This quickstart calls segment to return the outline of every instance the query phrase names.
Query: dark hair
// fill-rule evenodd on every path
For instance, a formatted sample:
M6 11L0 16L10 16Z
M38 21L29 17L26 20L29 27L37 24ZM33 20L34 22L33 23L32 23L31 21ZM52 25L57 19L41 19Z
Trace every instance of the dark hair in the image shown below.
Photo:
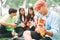
M22 13L21 15L20 10L24 9L22 10L25 11L24 8L19 8L19 12L21 22L22 20ZM23 16L24 16L24 22L25 20L25 12Z
M16 9L12 8L9 9L9 14L14 13L18 12L17 11Z
M33 7L29 7L28 10L28 20L32 20L30 21L34 20L34 14ZM29 9L33 11L32 16L33 16L32 18L30 12L29 14Z

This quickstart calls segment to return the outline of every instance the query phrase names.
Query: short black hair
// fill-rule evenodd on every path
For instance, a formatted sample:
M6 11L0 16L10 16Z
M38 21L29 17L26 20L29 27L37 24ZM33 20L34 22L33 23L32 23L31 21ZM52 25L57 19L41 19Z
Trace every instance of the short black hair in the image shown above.
M14 13L18 12L17 11L16 9L12 8L9 9L9 14Z

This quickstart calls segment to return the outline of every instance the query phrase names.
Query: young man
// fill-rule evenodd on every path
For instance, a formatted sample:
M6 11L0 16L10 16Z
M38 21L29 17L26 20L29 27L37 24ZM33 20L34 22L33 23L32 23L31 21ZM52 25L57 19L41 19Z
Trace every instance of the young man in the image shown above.
M41 26L40 28L41 24L36 27L35 31L28 31L28 30L23 33L24 39L27 40L37 39L37 40L45 38L44 40L59 40L58 37L59 33L58 35L59 31L59 20L60 22L58 14L54 12L47 9L46 4L43 0L38 0L35 5L34 8L36 12L35 16L35 20L36 24L38 24L38 20L37 22L38 18L42 18L42 20L44 16L46 18L43 26L45 26L41 28Z
M15 27L16 29L16 23L15 25L16 18L15 18L17 10L13 8L10 8L9 10L9 14L5 16L0 20L0 24L2 25L0 28L1 28L0 31L2 33L2 37L10 37L14 36L14 31L13 33L14 29Z

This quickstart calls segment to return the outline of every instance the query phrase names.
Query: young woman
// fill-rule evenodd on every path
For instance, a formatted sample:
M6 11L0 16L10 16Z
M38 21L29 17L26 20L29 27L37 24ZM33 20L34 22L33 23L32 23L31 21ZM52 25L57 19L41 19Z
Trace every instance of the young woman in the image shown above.
M17 22L17 28L15 28L16 32L17 32L19 37L21 37L23 33L25 30L27 19L25 15L25 11L24 8L20 8L19 10L19 14Z
M34 24L33 26L34 20L34 12L33 7L29 7L28 9L28 13L27 18L28 16L28 20L27 24L31 24L30 25L30 30L34 30ZM30 22L31 23L29 23L29 22Z
M29 7L28 10L28 21L34 21L34 12L33 7Z

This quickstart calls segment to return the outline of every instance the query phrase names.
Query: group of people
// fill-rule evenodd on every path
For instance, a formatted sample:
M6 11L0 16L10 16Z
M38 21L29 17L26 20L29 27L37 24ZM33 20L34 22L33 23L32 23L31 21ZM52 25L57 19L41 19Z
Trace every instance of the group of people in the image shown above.
M59 22L60 20L58 14L50 10L48 10L48 9L45 2L43 0L39 0L35 3L34 7L29 7L28 9L28 13L26 16L25 13L26 15L25 10L24 8L20 8L19 11L19 15L17 16L16 14L17 10L13 8L10 8L8 12L9 12L9 15L4 16L0 21L0 25L1 23L0 28L0 34L2 34L1 38L2 37L15 37L13 36L22 37L23 36L25 40L30 40L34 39L38 40L42 39L43 40L60 40L58 39L59 27Z

